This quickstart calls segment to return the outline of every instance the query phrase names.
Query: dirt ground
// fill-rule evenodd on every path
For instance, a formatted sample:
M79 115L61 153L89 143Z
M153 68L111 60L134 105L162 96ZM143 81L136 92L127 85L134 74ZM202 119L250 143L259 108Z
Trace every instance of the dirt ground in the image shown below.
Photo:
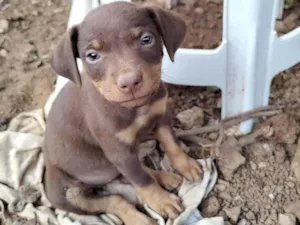
M0 34L0 110L1 120L4 121L23 111L42 107L53 88L55 80L55 75L50 67L49 62L51 50L65 30L69 12L69 1L49 0L45 1L33 0L26 0L22 1L16 0L11 0L7 1L2 1L0 16L1 23L3 24L3 20L8 23L8 30L4 29Z
M0 129L4 129L6 124L9 119L21 112L42 107L53 88L55 81L55 74L51 69L49 63L51 51L65 30L70 7L70 1L48 0L0 0L1 7L0 16ZM279 214L285 213L289 204L300 199L300 185L296 180L291 168L291 162L295 153L297 143L296 139L289 142L275 140L261 139L243 148L241 153L246 160L229 180L221 174L216 187L208 199L201 207L210 216L223 215L228 224L235 224L244 219L245 223L240 222L239 224L255 224L264 225L279 224ZM174 10L187 22L188 32L182 47L214 49L220 44L222 31L222 0L193 0L193 5L179 4ZM170 92L173 97L174 107L173 113L176 128L183 128L182 124L175 117L178 113L196 106L202 109L204 114L203 124L216 123L220 117L221 105L221 91L212 91L204 87L182 87L170 85ZM300 64L291 69L283 72L274 79L271 90L270 103L284 106L284 111L300 125L300 113L298 109L300 104ZM300 6L296 5L291 9L285 11L283 21L277 21L276 28L281 35L300 25ZM194 157L202 157L202 148L192 148ZM218 133L213 133L202 136L212 141L217 139ZM232 213L238 216L237 222L232 217ZM297 128L296 136L300 135Z

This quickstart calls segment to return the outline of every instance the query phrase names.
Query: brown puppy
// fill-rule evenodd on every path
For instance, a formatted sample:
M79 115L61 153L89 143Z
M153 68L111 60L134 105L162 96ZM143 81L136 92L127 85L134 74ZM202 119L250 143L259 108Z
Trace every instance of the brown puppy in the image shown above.
M185 35L185 25L183 21L169 12L153 7L140 7L130 3L118 2L101 6L89 13L82 23L71 28L65 35L55 51L53 57L52 66L57 73L71 80L64 88L56 99L48 118L43 150L46 164L45 185L47 196L54 206L69 211L84 214L95 214L103 212L115 214L121 218L126 225L138 225L155 224L153 220L138 211L129 202L119 195L108 195L101 193L101 188L113 181L122 177L132 184L143 201L162 216L174 218L183 210L178 197L163 189L160 185L173 188L179 185L181 181L180 176L173 174L154 171L144 167L139 160L138 153L136 149L142 138L150 132L154 132L168 155L174 168L185 177L190 180L200 179L201 170L197 162L187 156L179 146L172 130L171 118L167 109L167 92L161 80L161 66L164 44L172 61L175 53L182 42ZM84 66L84 72L80 74L76 65L76 58L81 58Z

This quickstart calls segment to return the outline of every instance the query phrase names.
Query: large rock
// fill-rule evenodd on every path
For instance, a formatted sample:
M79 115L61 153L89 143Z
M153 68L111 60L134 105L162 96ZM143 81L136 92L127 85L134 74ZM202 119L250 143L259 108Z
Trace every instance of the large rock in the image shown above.
M199 127L203 126L204 120L204 113L202 109L198 107L193 107L193 108L180 112L176 117L184 127L186 129L190 129L194 127Z
M290 214L279 214L278 219L278 223L281 225L296 225L296 217L294 215Z
M298 127L297 123L294 118L291 117L284 113L282 113L277 115L270 118L259 125L258 128L259 129L262 127L267 126L271 127L273 130L273 134L270 138L277 142L287 144L292 144L296 142L297 136Z
M300 221L300 199L298 200L297 200L293 202L292 202L285 207L284 209L286 213L292 214L295 215Z
M245 159L241 154L242 148L238 145L237 140L233 137L229 137L226 141L221 144L220 149L220 156L218 161L217 162L220 170L226 179L230 179L234 173L241 165L245 164Z

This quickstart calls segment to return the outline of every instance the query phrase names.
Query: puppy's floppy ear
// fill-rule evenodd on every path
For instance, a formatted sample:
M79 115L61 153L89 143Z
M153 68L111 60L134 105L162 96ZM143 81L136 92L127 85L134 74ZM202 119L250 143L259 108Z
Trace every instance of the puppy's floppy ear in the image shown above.
M147 6L146 8L150 15L150 16L154 21L161 35L168 53L171 60L174 61L174 56L176 51L179 47L183 41L186 33L186 25L184 21L176 15L172 13L171 12L158 7L152 6Z
M78 31L78 26L74 25L76 26L71 27L65 34L60 42L54 51L52 58L52 62L51 63L52 67L56 73L69 79L76 83L77 85L81 86L81 80L79 72L77 66L76 62L76 58L79 57L78 50L77 51Z

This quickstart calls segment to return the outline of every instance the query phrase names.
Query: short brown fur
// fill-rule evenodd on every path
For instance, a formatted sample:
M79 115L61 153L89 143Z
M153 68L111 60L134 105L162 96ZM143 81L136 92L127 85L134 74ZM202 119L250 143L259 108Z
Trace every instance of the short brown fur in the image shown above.
M43 149L46 167L44 182L47 196L54 206L68 211L84 214L112 213L120 217L126 225L146 225L155 224L153 220L136 210L125 198L114 194L108 195L101 191L108 184L118 180L127 180L137 191L145 203L162 215L174 219L183 210L178 197L165 190L162 186L169 189L177 187L182 180L177 175L154 171L147 168L139 161L137 147L142 139L150 133L155 133L164 146L176 169L189 179L200 179L200 168L198 164L184 153L173 133L170 114L167 105L167 91L160 79L164 44L172 60L185 35L185 24L180 18L160 8L135 6L134 4L123 2L116 2L99 7L90 12L82 23L71 28L64 36L53 54L52 65L55 72L73 81L66 84L54 103L48 118ZM85 70L80 74L76 64L76 58L81 58Z

